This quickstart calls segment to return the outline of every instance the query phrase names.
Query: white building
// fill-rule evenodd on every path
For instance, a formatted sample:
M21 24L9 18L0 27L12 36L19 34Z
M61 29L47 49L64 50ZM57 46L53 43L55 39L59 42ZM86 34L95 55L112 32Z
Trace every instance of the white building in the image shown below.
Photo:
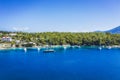
M1 41L10 42L12 41L12 38L10 37L2 37Z
M14 33L10 33L9 35L12 36L16 36L18 34Z
M15 41L17 45L18 44L20 43L20 40L17 40Z

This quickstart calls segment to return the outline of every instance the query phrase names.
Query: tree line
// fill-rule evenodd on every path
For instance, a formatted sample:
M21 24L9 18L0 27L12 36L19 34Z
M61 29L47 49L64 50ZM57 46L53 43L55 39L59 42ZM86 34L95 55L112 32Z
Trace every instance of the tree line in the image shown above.
M33 33L21 32L17 32L17 35L16 36L12 36L13 39L16 40L20 40L22 42L33 42L37 44L38 45L84 45L89 46L94 45L98 46L103 45L109 46L107 45L120 45L120 34L112 34L108 33L96 32L78 33L66 32L49 32ZM6 35L6 34L5 32L2 36Z

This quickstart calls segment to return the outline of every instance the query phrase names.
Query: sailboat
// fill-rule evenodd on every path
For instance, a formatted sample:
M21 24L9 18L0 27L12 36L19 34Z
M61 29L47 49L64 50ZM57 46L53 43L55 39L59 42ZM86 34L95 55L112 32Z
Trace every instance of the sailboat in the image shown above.
M44 53L51 53L51 52L55 52L55 50L51 48L51 45L47 45L46 49L43 51ZM48 40L47 40L48 41ZM48 42L47 43L48 43Z
M101 50L102 49L101 44L101 37L99 40L99 45L98 49Z
M106 48L110 49L113 47L109 46Z
M113 47L110 46L110 42L108 42L108 44L107 49L111 49Z
M100 50L103 48L100 46L99 49Z
M47 46L45 50L42 52L46 53L55 52L55 50L50 47L52 46Z

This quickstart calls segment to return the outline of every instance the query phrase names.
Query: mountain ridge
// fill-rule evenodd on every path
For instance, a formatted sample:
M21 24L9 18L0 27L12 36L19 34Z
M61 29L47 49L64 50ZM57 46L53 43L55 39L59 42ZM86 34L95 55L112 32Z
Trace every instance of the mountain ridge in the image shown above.
M119 26L117 27L116 27L112 29L105 31L103 32L108 32L114 34L120 34L120 26Z

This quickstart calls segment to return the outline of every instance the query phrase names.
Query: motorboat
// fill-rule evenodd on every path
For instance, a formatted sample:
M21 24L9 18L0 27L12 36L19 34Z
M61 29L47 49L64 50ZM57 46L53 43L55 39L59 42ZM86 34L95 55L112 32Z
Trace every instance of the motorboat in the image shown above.
M42 52L47 53L55 52L55 50L53 49L47 49Z

